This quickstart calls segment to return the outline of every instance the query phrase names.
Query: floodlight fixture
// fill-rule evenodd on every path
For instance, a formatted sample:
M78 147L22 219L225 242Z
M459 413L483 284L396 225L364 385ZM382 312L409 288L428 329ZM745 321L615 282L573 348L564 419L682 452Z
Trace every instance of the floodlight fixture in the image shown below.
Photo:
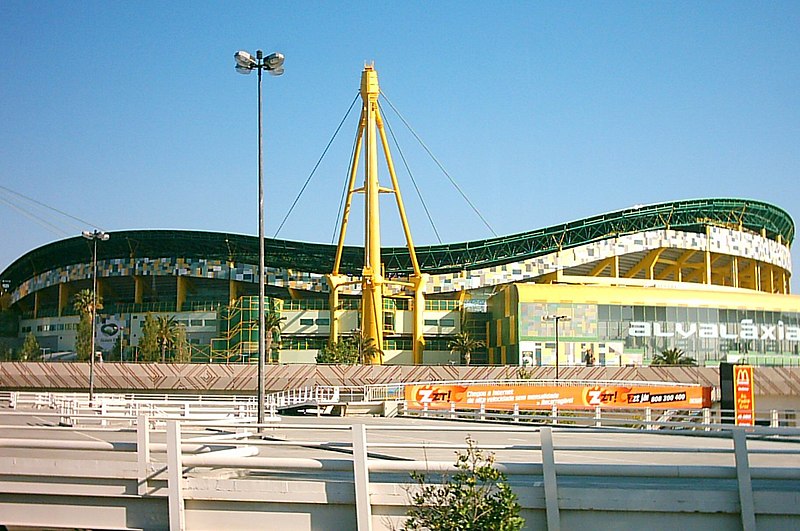
M238 66L249 69L255 68L258 65L249 52L240 50L235 53L234 57Z
M265 341L266 328L265 305L265 273L264 212L263 154L262 113L262 94L261 85L262 71L265 70L275 77L284 73L284 55L276 52L264 57L262 50L257 50L255 58L247 51L239 50L234 55L236 62L235 68L239 73L248 74L253 70L258 70L258 223L259 257L258 282L259 286L258 303L258 368L257 375L258 415L259 433L265 421L265 360L267 355Z

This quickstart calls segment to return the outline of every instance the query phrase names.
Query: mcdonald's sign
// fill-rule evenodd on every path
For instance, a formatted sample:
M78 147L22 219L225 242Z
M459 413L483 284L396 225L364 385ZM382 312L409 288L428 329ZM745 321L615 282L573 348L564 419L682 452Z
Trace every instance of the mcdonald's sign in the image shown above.
M754 387L753 384L753 366L737 365L733 367L734 376L735 404L735 424L743 426L755 426L755 421Z

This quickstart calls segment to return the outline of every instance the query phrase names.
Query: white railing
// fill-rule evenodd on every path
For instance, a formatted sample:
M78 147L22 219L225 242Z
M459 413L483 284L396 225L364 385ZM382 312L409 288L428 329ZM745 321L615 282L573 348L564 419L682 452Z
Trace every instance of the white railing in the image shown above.
M49 393L9 392L0 398L7 400L10 409L25 412L31 410L49 410L59 417L59 423L63 426L73 426L83 424L106 426L110 423L126 423L132 426L139 415L145 414L159 423L169 419L187 419L211 421L220 421L255 422L257 418L257 402L254 396L218 396L184 395L112 394L96 393L91 401L87 393ZM267 411L269 420L278 420L276 409L269 405Z
M167 420L165 444L152 442L152 423L146 414L137 416L135 441L106 442L100 433L64 440L62 436L48 440L46 428L32 427L32 437L0 439L0 449L12 448L12 458L0 453L0 485L13 485L15 495L31 496L24 509L7 504L0 519L5 526L122 527L152 527L178 529L221 526L226 520L263 527L266 517L278 529L287 512L314 513L319 528L368 530L399 527L413 485L407 473L437 474L453 470L453 461L422 459L426 452L464 449L464 443L428 441L447 431L457 442L469 434L477 440L495 433L494 442L478 446L502 455L496 466L509 477L525 514L558 530L562 511L589 513L597 528L610 525L609 518L621 526L627 514L656 514L660 520L679 513L683 526L754 529L756 519L777 516L786 529L800 527L800 507L794 502L800 494L800 465L800 449L759 439L770 432L754 427L752 444L743 428L709 436L724 443L709 445L705 437L679 447L670 438L631 446L588 438L580 444L563 428L516 426L327 425L315 424L280 426L282 437L271 440L251 437L256 432L211 434L204 427L237 429L241 426ZM338 441L337 448L352 455L339 458L280 456L281 448L309 449L309 439L317 441ZM616 452L636 454L639 464L600 464ZM645 481L653 494L643 507L641 496L623 493ZM414 453L417 458L385 460L373 456L390 450ZM86 488L89 477L103 485L136 485L121 498L119 488ZM61 511L31 511L32 505L58 499ZM733 464L715 466L696 457L723 455ZM687 455L680 465L659 463L660 456L676 456ZM58 461L35 455L36 450L60 450ZM125 510L85 511L87 502L105 507ZM7 482L8 475L27 478L25 482ZM211 513L197 500L217 504ZM800 430L785 430L786 436L800 437ZM688 481L692 482L692 496L684 495ZM750 466L756 457L766 464ZM154 511L154 501L167 509ZM565 456L583 456L582 462ZM65 510L73 503L77 511ZM506 442L510 436L521 442ZM351 515L342 507L351 506Z
M611 426L637 428L649 430L672 429L709 431L730 428L734 418L734 411L706 408L698 410L668 410L651 408L629 409L595 407L582 409L560 409L555 405L548 409L523 410L516 403L512 409L492 409L483 404L474 408L458 408L456 404L451 402L448 409L431 409L425 405L421 408L411 408L407 401L400 401L398 416L447 419L451 420L458 419L478 421L542 424L547 425ZM800 424L794 411L784 411L772 409L767 411L756 411L754 416L757 425L772 428L799 428Z
M655 408L627 409L606 408L584 409L560 409L556 406L544 409L524 410L515 405L513 409L493 409L484 405L473 409L459 408L453 403L446 409L411 408L403 399L405 384L359 386L312 386L270 394L265 401L269 418L275 420L279 409L306 406L320 414L337 405L364 403L394 402L399 407L385 408L383 413L390 416L396 411L398 415L521 423L638 427L644 429L703 429L707 431L723 424L723 418L733 418L733 412L724 412L717 409L687 410L667 410ZM78 422L105 425L112 420L126 420L130 425L136 416L143 413L160 420L174 418L223 421L228 418L243 422L255 422L257 414L257 399L252 396L153 394L95 394L95 403L90 403L86 393L4 392L0 394L0 408L4 402L12 409L54 410L62 416L61 424L69 426ZM777 427L800 426L795 411L768 410L757 411L755 417L759 425ZM465 385L467 381L450 382Z
M306 405L320 405L335 404L340 401L339 387L335 386L315 386L311 387L305 387L272 393L265 397L266 404L273 406L279 409L287 407Z

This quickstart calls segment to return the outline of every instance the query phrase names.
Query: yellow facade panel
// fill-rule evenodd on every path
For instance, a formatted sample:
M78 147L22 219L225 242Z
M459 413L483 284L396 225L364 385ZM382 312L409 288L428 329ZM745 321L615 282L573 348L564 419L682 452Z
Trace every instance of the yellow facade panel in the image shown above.
M561 284L518 284L514 286L519 295L519 302L553 302L594 304L598 303L626 305L705 307L796 312L800 311L800 296L759 292L739 289L718 290L665 288L659 287L570 285Z

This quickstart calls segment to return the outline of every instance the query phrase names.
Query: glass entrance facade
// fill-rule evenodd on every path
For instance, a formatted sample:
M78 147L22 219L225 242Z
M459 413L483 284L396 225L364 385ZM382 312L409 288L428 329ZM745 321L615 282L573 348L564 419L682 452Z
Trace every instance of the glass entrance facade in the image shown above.
M654 356L668 349L679 349L702 365L715 365L724 360L743 360L756 365L800 365L800 304L792 299L786 308L766 309L775 296L763 295L758 300L750 294L734 292L717 293L699 291L688 293L672 290L633 288L618 288L615 294L607 289L585 286L532 286L509 288L518 295L499 295L504 304L494 304L489 341L494 362L529 365L555 365L555 322L545 316L558 315L568 317L558 322L558 363L565 365L648 365ZM601 301L605 294L630 301ZM653 300L650 304L633 302L646 298ZM788 299L784 294L779 301L784 304ZM551 300L526 300L540 297ZM591 302L579 299L596 299Z

